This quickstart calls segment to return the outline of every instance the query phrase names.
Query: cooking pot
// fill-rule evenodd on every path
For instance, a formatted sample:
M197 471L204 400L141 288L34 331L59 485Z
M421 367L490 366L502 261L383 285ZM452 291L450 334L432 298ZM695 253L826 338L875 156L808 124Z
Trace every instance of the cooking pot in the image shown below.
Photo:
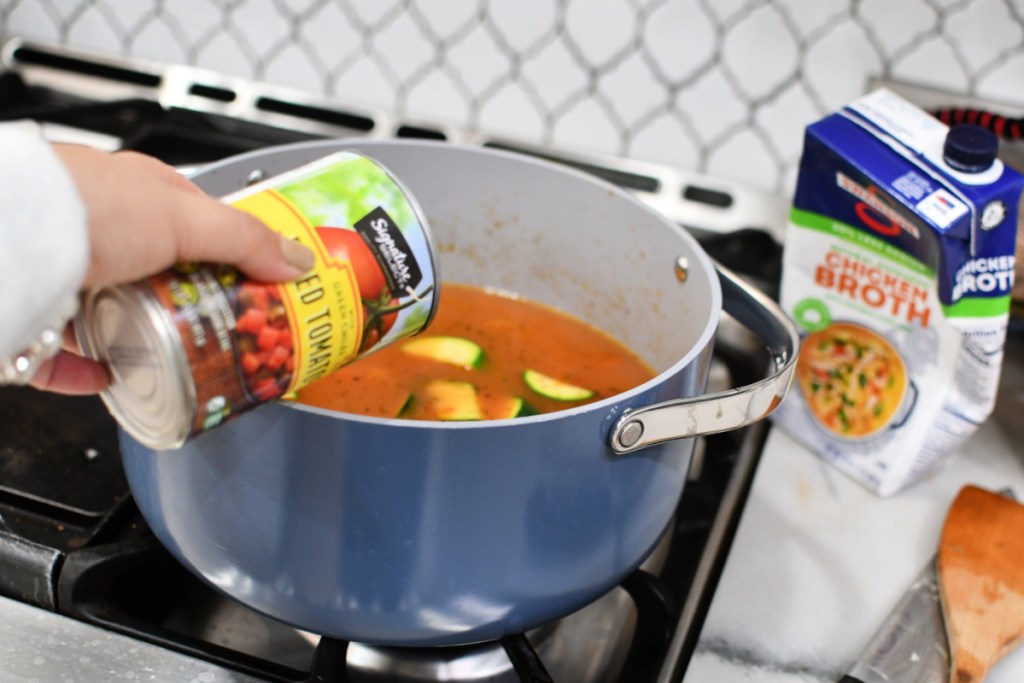
M287 402L270 404L192 440L176 451L154 452L121 433L124 468L136 502L156 536L183 564L219 590L257 610L302 629L351 641L387 645L450 645L496 639L569 614L612 588L642 562L667 528L684 486L695 435L733 429L766 416L789 390L798 342L796 328L774 303L714 266L689 234L616 187L573 170L522 155L446 143L401 141L316 141L252 152L204 167L193 179L208 192L219 196L238 189L252 178L273 175L346 147L374 157L394 172L418 199L431 225L444 280L510 291L564 310L617 337L656 369L657 377L629 391L583 407L517 419L466 423L417 422L349 415ZM725 308L764 341L773 360L772 375L753 386L702 397L724 293Z

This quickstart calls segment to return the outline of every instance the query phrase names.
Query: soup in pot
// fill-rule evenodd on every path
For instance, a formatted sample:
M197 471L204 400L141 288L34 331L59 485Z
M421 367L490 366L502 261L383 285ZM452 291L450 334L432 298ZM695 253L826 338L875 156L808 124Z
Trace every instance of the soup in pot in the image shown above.
M471 420L504 419L576 407L624 392L654 377L652 368L611 336L564 312L513 295L460 284L444 283L435 319L425 333L390 345L298 391L296 400L307 405L369 416L426 420Z

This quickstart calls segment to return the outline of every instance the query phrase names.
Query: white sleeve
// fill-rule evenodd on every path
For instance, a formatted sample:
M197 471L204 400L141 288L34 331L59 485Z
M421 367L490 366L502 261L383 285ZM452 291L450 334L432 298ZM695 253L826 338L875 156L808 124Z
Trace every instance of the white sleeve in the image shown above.
M23 351L48 328L59 328L77 309L77 295L87 270L89 251L86 210L68 171L34 122L0 123L0 362Z

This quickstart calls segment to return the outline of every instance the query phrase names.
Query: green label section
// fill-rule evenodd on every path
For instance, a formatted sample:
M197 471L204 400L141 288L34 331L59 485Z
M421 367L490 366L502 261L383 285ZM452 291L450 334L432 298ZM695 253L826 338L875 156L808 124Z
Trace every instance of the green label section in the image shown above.
M992 317L1006 315L1010 310L1011 296L992 298L963 298L954 304L947 306L942 306L945 318L971 318Z
M912 256L876 237L852 226L822 215L794 208L791 210L790 219L795 227L813 230L853 244L885 258L913 272L932 279L935 274L933 270Z
M855 245L887 259L913 272L932 279L936 276L934 271L908 254L869 234L854 227L823 215L793 208L790 215L791 222L794 227L816 231ZM1007 315L1012 298L1008 295L994 298L976 297L964 298L951 305L942 305L943 313L946 318L980 318Z
M415 235L421 230L419 222L405 193L383 168L367 158L353 154L345 156L339 154L336 161L325 167L319 168L277 188L286 197L304 214L313 225L351 228L361 219L378 207L383 207L403 232L413 229Z

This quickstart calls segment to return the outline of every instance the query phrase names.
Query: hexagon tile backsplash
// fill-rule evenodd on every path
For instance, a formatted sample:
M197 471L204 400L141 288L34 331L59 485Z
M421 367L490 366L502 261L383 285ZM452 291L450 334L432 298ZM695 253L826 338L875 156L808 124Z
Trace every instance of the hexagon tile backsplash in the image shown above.
M760 190L789 193L806 125L861 94L878 80L904 82L949 92L950 104L981 100L1024 108L1024 2L1018 0L412 0L0 0L0 36L26 38L125 57L194 65L247 78L298 87L345 103L387 110L399 116L560 148L644 159L740 181Z

